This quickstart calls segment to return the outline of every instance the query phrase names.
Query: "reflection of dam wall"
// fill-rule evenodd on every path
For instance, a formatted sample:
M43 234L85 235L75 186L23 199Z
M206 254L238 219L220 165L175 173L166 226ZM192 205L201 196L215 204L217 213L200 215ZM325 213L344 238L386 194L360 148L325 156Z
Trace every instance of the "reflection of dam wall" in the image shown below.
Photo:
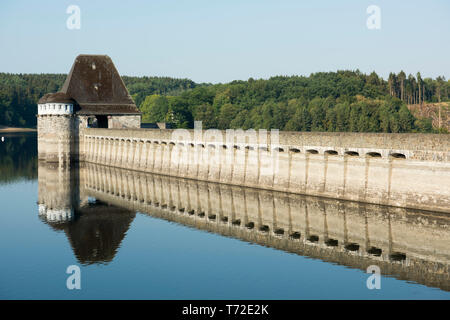
M200 229L323 260L365 270L371 263L380 266L382 273L440 288L450 290L449 266L450 262L450 220L448 216L420 212L411 210L318 198L212 183L170 177L91 164L87 164L80 172L84 182L80 187L87 194L115 206L138 211Z
M84 161L129 169L200 180L319 196L370 203L446 212L450 211L450 145L448 137L444 135L405 134L321 133L279 132L279 143L274 143L271 135L257 136L254 140L243 134L236 135L233 141L226 141L224 133L217 130L215 135L205 133L197 137L193 131L153 130L86 129L83 134L83 143L80 148Z

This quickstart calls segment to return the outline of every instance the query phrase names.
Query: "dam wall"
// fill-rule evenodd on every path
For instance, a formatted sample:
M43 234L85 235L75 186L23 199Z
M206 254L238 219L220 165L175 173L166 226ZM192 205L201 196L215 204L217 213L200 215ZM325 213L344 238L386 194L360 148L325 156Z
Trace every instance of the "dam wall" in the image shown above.
M88 128L79 133L79 160L109 166L184 178L286 192L393 206L445 212L450 212L450 141L448 135L420 134L340 133L242 131L198 130L179 129L175 130L141 129L108 129Z

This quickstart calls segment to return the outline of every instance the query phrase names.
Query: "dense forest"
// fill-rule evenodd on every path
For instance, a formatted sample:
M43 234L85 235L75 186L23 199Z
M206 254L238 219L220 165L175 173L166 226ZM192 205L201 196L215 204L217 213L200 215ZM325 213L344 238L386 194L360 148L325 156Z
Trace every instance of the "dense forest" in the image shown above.
M372 72L369 76L358 71L323 72L311 74L310 76L280 76L256 80L251 78L246 81L235 81L225 84L199 84L187 79L178 79L163 77L123 77L125 84L143 114L143 122L155 122L164 121L173 123L175 127L192 128L194 120L202 120L204 128L256 128L307 131L399 132L433 132L431 120L414 118L406 104L418 104L449 101L450 81L446 81L443 77L422 79L420 74L407 76L403 71L397 74L391 73L387 81ZM45 93L57 91L62 85L65 78L64 74L45 74L37 75L0 73L0 125L23 126L35 126L36 101Z
M62 74L12 74L0 73L0 125L26 127L36 125L36 118L37 108L36 104L39 98L46 93L55 92L60 89L65 79L66 75Z

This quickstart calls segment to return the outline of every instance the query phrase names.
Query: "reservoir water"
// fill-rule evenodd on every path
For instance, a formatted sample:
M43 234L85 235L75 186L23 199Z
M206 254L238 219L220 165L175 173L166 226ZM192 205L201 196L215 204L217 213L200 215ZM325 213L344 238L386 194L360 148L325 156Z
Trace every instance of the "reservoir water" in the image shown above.
M5 134L0 144L0 299L450 299L450 215L282 193L182 179L84 163L70 167L65 167L38 162L36 134ZM66 284L68 277L67 268L73 265L81 267L81 290L69 290ZM369 278L368 267L380 269L379 289Z

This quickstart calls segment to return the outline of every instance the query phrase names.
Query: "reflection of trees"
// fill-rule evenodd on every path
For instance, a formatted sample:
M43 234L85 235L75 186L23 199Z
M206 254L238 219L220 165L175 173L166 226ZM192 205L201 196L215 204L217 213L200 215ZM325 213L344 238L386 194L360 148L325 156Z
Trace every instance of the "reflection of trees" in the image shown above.
M2 143L0 140L0 183L7 183L22 179L27 180L37 179L37 137L35 133L25 133L23 134L0 134L6 138Z

